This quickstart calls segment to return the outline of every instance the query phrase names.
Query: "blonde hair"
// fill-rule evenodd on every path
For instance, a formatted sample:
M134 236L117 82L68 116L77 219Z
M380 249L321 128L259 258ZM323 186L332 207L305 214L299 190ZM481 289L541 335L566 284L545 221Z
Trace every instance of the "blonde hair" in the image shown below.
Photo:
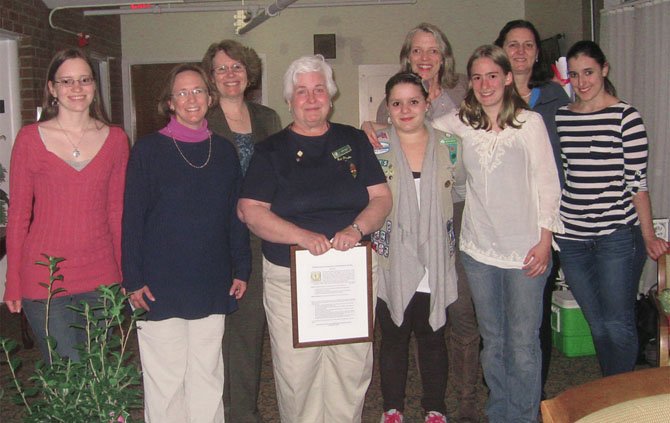
M515 128L520 128L523 122L517 120L518 113L522 110L529 108L518 93L514 83L505 86L503 94L502 105L497 117L497 124L502 129L508 126ZM470 86L459 110L459 117L461 121L475 129L481 129L490 130L492 127L492 123L489 118L483 110L480 102L478 101L470 83ZM468 79L472 79L472 68L475 61L482 58L489 58L502 69L504 75L510 74L512 70L509 60L503 49L494 45L484 45L479 47L474 51L469 60L467 66Z
M438 45L442 58L442 62L438 74L438 80L441 86L447 88L451 88L455 87L458 81L458 76L455 72L455 61L453 55L453 50L445 34L435 25L428 23L421 23L408 32L400 52L400 57L401 71L408 73L413 72L409 58L411 51L413 38L417 32L421 31L433 35Z

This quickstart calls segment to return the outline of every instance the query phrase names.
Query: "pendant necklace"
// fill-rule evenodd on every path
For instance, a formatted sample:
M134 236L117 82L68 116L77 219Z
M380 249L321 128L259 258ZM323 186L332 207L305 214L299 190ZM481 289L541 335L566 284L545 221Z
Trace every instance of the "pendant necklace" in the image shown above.
M64 134L67 140L73 148L72 155L75 159L79 158L81 154L78 148L78 147L81 143L84 137L86 130L87 124L84 128L77 144L73 143L71 139L66 130L64 130L64 129L60 123L58 118L54 119L56 120L57 124L61 130Z
M207 158L205 162L201 165L195 165L187 159L181 150L176 141L171 131L170 135L174 144L178 151L181 156L188 165L196 169L201 169L207 166L210 160L212 151L212 137L210 132L209 136L209 150Z

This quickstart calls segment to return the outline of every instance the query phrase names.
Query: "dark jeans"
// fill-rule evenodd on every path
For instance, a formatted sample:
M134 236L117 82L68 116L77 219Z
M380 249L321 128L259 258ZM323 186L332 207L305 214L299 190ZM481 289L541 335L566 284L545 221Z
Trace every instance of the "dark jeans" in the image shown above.
M49 335L55 339L56 343L55 351L62 357L67 357L74 361L79 361L79 351L74 347L78 345L84 346L87 340L86 330L71 327L75 325L86 327L86 318L77 312L68 308L68 306L75 306L79 308L81 301L86 301L92 308L99 304L99 295L97 291L83 293L53 298L50 305L49 314ZM48 348L45 337L46 333L45 319L46 315L46 300L36 300L22 299L22 307L35 336L37 344L45 362L49 362Z
M608 376L633 370L637 359L638 343L635 315L635 301L637 296L639 281L646 256L645 246L639 226L625 226L608 235L585 241L556 239L560 249L560 260L568 284L586 319L589 323L596 351L603 375Z
M542 356L542 365L541 382L543 398L544 400L544 387L547 380L550 367L552 348L551 308L553 292L556 286L556 281L560 267L560 264L558 252L552 249L552 258L553 264L544 289L543 298L543 306L542 323L540 329L540 341Z
M405 311L403 321L400 327L396 326L391 317L386 303L378 298L376 312L382 335L380 350L380 373L384 410L392 409L403 410L404 406L405 393L408 365L410 334L414 332L418 349L418 365L422 382L423 393L421 404L425 411L437 411L446 415L445 395L447 383L447 352L444 336L445 326L434 331L429 323L430 305L430 294L417 292L410 301Z

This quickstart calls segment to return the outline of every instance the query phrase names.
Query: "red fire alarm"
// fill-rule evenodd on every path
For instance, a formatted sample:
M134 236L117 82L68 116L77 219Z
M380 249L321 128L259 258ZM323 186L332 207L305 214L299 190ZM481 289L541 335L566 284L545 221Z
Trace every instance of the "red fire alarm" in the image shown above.
M90 39L90 34L86 34L86 33L81 32L77 34L78 42L78 46L80 47L84 47L88 46Z

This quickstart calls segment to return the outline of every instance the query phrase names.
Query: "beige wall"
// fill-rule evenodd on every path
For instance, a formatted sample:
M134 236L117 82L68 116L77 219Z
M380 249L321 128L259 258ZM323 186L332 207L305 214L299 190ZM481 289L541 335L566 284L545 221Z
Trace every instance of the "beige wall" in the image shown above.
M565 35L565 39L560 40L561 51L564 55L571 45L580 40L590 37L590 2L585 0L526 0L525 5L525 12L526 19L532 22L537 28L542 38L547 38L560 33Z
M260 53L266 55L269 91L268 104L277 110L285 124L291 120L282 98L281 78L290 62L300 56L313 53L313 33L335 33L337 41L337 58L330 61L333 66L340 94L335 103L333 121L358 125L358 64L373 64L397 63L400 46L408 29L422 21L434 23L444 30L454 47L457 69L462 72L469 55L478 45L492 42L500 28L509 20L524 17L524 0L419 0L413 5L336 7L324 8L290 8L242 36L235 36L233 29L233 12L183 13L122 16L122 42L124 63L199 59L211 42L227 38L233 38L256 49Z

